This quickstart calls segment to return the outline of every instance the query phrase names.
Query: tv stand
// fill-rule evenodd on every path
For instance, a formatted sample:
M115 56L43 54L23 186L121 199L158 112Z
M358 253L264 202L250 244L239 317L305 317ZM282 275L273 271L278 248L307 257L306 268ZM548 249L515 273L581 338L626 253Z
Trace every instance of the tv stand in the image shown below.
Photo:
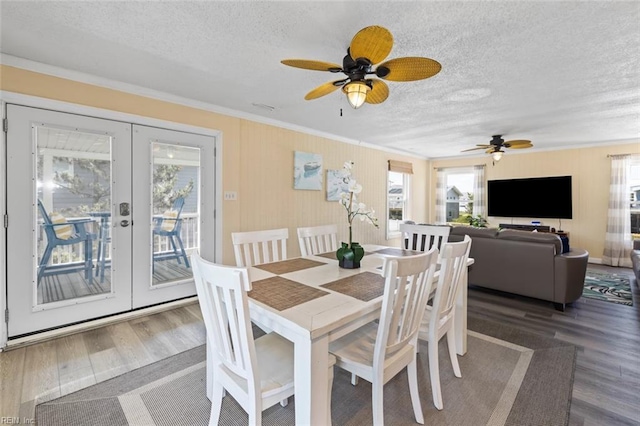
M536 225L532 225L510 224L499 224L500 229L513 229L527 231L549 232L551 232L550 226Z

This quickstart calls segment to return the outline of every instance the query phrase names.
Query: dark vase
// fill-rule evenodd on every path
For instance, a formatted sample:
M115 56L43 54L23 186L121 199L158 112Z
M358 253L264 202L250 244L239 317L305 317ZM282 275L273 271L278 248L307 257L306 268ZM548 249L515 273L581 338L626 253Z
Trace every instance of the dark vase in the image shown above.
M360 268L360 261L356 261L348 260L344 259L339 260L339 265L341 268L350 269L355 269Z
M342 242L340 247L336 253L336 256L339 261L339 267L347 269L355 269L360 268L360 262L364 256L364 248L357 242L352 242L352 230L350 225L349 230L349 243Z

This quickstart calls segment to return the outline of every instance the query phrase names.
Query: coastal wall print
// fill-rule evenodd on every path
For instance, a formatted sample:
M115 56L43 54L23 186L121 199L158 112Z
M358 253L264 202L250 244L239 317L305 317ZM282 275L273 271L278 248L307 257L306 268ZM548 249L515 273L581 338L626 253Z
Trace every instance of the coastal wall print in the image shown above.
M318 154L295 151L294 154L294 189L311 190L322 190L323 184L322 161L322 156Z
M348 184L344 180L343 175L342 177L343 170L327 170L327 201L339 201L341 192L348 192Z

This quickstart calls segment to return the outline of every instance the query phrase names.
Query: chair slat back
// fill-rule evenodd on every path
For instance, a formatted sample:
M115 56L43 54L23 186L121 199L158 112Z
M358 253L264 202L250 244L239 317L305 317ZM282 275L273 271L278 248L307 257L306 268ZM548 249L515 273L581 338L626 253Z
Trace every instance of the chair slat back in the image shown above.
M252 389L258 380L257 375L255 348L253 339L249 314L247 293L251 286L246 268L230 267L215 264L204 260L197 253L191 256L195 284L208 338L217 362L222 363L228 370L248 381L248 389Z
M287 260L287 251L286 247L288 236L288 228L270 230L243 232L238 232L232 233L232 240L234 247L234 252L237 266L241 267L245 267L283 260Z
M402 248L420 251L426 251L435 246L439 249L441 249L443 243L447 242L450 231L450 226L426 225L404 224L400 224L399 229L402 234L401 242Z
M465 272L467 261L471 246L471 239L467 234L462 242L448 242L443 245L440 256L440 273L432 307L432 311L437 314L437 318L432 318L428 326L437 328L440 324L453 318L456 300L462 281L462 276Z
M337 225L333 224L334 225L327 225L311 227L301 227L297 229L297 233L300 247L301 255L306 256L330 252L334 252L338 250L337 241Z
M385 287L380 318L374 351L374 367L384 365L385 358L408 345L416 342L420 324L424 313L432 285L437 261L438 249L434 247L422 254L413 256L385 258L383 269L385 276Z

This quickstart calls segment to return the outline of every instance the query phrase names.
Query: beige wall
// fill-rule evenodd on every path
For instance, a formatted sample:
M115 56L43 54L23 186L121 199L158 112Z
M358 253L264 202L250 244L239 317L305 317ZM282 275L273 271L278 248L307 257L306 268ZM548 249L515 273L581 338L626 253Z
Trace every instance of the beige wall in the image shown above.
M430 196L431 206L435 206L435 167L458 167L479 164L486 164L486 180L499 179L568 175L572 175L573 197L573 220L562 220L562 229L570 234L570 246L583 248L590 252L590 258L601 259L603 250L606 228L610 174L610 160L606 155L630 153L640 154L640 139L634 143L614 144L563 150L526 153L508 151L499 162L492 166L490 157L461 160L433 161L431 171L432 182ZM500 223L512 223L510 219L489 217L490 226L496 226ZM543 224L558 228L560 222L556 219L543 219ZM513 223L528 224L534 219L516 218ZM429 216L435 219L435 207L431 207Z
M346 238L347 229L344 211L337 203L325 201L325 191L309 191L293 190L293 154L295 150L322 154L324 169L339 169L347 159L355 162L354 174L364 187L361 200L375 209L382 225L379 230L359 222L355 225L354 237L361 242L386 243L384 226L386 171L387 160L393 159L412 162L414 168L411 205L413 219L419 222L429 222L435 218L435 168L487 164L486 177L492 179L564 175L573 175L573 193L574 219L562 221L562 228L571 234L571 245L587 249L593 258L601 258L606 225L609 175L610 171L608 154L640 153L640 140L634 144L614 144L576 149L526 153L509 151L498 164L492 165L489 157L454 160L428 161L385 152L194 108L7 66L0 65L0 90L19 93L222 131L223 145L223 191L238 191L238 200L223 202L223 262L229 264L234 263L230 232L287 227L290 233L288 248L291 256L299 253L295 231L296 227L335 223L340 227L340 238ZM503 219L489 217L490 225L498 225ZM558 228L557 220L544 220L545 224ZM527 223L526 218L513 223Z
M359 222L354 225L354 238L363 243L386 243L384 226L387 160L392 159L413 162L412 218L418 221L427 221L428 201L426 196L429 180L428 161L345 143L181 105L2 65L0 69L0 90L7 91L169 121L221 131L223 143L223 191L238 191L238 201L223 201L223 263L234 264L230 232L287 227L290 234L288 249L291 257L300 253L295 232L297 227L335 223L339 224L339 238L347 238L346 211L336 202L327 202L325 191L305 191L293 189L293 151L311 152L323 155L323 169L339 169L347 159L355 162L354 176L364 186L360 200L375 209L381 225L379 229Z

